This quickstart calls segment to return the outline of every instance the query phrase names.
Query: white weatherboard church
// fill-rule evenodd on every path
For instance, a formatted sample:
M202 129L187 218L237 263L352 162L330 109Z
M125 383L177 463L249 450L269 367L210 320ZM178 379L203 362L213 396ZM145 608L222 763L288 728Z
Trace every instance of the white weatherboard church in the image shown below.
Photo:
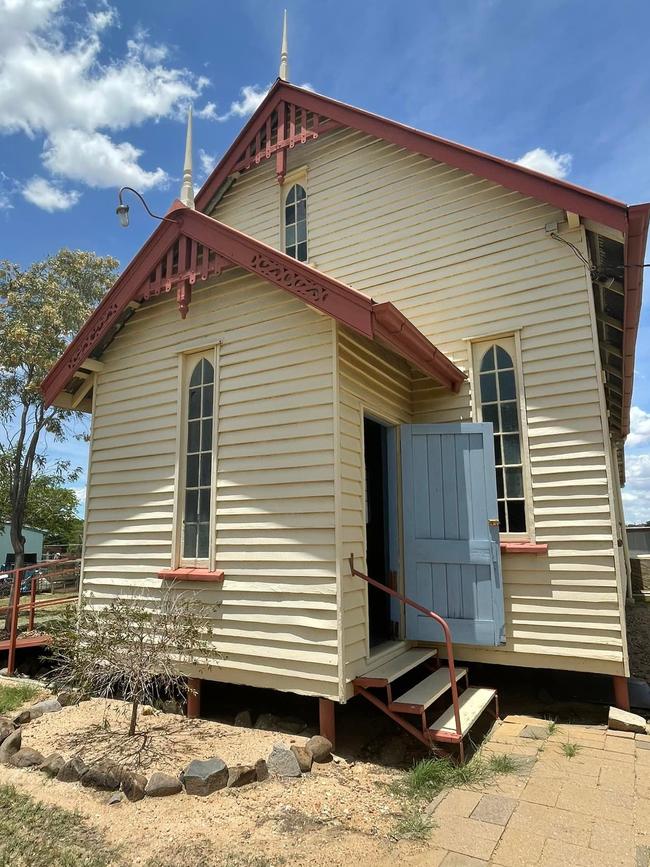
M628 665L624 606L629 580L620 489L629 413L650 204L629 206L289 84L285 24L280 76L195 198L192 189L190 124L182 194L42 383L46 402L93 413L82 592L96 605L128 593L155 605L166 589L195 590L215 609L214 662L187 671L197 686L204 680L268 687L320 698L321 730L333 736L334 706L360 693L426 743L458 744L495 697L494 689L472 686L471 662L611 675L617 704L626 706Z

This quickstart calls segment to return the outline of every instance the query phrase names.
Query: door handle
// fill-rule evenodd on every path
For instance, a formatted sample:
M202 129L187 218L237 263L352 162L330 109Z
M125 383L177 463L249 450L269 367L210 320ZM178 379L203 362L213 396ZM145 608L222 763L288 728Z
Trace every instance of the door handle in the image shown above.
M488 519L488 522L489 526L494 526L498 527L499 525L499 520L494 518L490 519Z

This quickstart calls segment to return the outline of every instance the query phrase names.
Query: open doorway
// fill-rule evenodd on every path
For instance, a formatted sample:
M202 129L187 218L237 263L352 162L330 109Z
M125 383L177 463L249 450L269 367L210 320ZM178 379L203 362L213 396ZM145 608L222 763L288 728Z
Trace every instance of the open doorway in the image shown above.
M364 415L364 444L366 491L366 560L368 576L395 590L398 567L397 524L397 474L396 429ZM369 584L368 591L369 640L371 650L386 642L399 637L400 625L400 604L384 592Z

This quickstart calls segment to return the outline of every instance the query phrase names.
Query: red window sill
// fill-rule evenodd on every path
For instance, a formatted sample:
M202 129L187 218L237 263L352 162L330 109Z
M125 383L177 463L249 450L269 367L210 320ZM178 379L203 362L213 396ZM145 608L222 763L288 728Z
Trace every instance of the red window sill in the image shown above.
M544 543L520 542L505 541L500 543L501 552L511 554L525 554L540 555L548 553L548 545Z
M224 570L211 570L203 568L189 567L180 567L175 569L162 570L158 572L158 577L163 580L189 581L210 582L222 582L224 579Z

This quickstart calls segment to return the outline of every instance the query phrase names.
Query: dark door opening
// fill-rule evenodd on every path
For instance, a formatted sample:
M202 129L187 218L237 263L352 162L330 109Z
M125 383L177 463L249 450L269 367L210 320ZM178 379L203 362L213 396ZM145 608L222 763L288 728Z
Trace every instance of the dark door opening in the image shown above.
M366 559L369 576L388 586L392 586L391 568L389 487L390 483L388 438L389 428L364 416L364 437L366 496ZM371 648L396 637L397 625L391 618L391 596L369 584L368 591L369 621L369 642Z

